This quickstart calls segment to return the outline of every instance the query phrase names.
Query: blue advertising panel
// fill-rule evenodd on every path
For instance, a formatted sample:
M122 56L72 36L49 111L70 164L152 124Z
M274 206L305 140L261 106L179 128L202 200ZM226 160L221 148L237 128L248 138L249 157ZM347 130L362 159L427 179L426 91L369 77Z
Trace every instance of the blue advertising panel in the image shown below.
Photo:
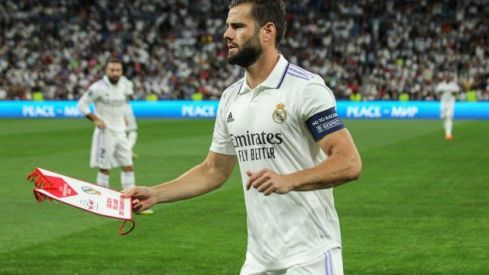
M131 101L136 117L157 118L215 118L218 106L218 101ZM84 116L78 110L76 101L0 101L0 118L75 118Z
M219 101L154 101L150 102L144 101L133 101L131 103L136 117L161 118L216 118L218 106Z
M389 101L368 101L362 102L340 101L337 104L337 111L341 118L358 119L440 119L440 103L436 101L409 101L405 102ZM457 102L455 105L455 113L454 115L456 119L489 119L489 102Z
M0 117L3 118L61 118L84 117L78 110L76 101L0 101Z
M337 101L337 112L341 118L356 119L438 119L440 112L440 106L439 102L417 101L399 102L395 101L369 101L363 102ZM213 118L217 115L218 101L131 101L136 117L143 118ZM0 118L75 118L84 116L77 110L77 101L0 101ZM455 109L455 119L489 119L489 102L457 102Z

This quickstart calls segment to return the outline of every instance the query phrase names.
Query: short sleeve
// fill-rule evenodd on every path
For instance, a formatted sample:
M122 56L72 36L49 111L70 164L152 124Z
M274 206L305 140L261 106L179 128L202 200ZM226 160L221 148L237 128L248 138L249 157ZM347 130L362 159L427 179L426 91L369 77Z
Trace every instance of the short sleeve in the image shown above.
M133 82L127 79L126 80L126 92L127 96L131 97L132 96L134 95L134 86Z
M306 123L309 130L316 141L331 133L344 128L344 126L336 111L336 102L332 91L328 88L320 77L316 77L308 83L302 95L300 105L300 110L303 121Z
M215 122L212 142L210 150L217 153L228 155L236 155L234 147L232 144L230 136L225 120L225 114L226 110L225 105L226 100L221 99L218 109Z

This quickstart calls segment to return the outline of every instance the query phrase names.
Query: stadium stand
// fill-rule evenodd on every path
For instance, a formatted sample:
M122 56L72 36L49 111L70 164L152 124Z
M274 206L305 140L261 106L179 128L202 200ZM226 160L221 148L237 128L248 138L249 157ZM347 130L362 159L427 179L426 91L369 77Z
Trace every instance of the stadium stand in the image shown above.
M89 84L100 77L105 62L111 55L120 56L125 64L126 74L134 83L137 99L217 99L226 87L241 77L242 71L226 64L226 51L222 36L228 0L115 1L101 0L32 0L26 1L4 0L0 2L0 99L33 99L33 94L44 99L77 99ZM375 0L302 0L298 1L286 1L289 11L287 36L281 48L288 60L324 77L338 99L369 100L398 100L401 95L403 100L434 100L434 87L443 72L453 72L464 91L460 98L465 100L467 91L471 100L489 100L489 16L488 0L379 1Z

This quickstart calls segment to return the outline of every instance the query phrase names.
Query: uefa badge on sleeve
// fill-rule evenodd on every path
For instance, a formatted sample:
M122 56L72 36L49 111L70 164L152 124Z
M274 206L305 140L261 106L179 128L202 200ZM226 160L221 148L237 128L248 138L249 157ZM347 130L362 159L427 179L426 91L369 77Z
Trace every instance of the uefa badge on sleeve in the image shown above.
M287 118L287 113L285 109L285 105L282 103L278 103L280 104L277 104L276 108L273 113L272 116L273 119L275 123L281 124L285 122Z

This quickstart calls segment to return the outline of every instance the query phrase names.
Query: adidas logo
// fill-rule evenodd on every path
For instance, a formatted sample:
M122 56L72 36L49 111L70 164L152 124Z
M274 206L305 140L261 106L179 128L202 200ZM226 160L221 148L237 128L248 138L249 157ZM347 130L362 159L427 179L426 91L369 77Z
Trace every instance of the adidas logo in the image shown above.
M233 122L234 120L234 119L231 112L230 112L227 118L227 123Z

